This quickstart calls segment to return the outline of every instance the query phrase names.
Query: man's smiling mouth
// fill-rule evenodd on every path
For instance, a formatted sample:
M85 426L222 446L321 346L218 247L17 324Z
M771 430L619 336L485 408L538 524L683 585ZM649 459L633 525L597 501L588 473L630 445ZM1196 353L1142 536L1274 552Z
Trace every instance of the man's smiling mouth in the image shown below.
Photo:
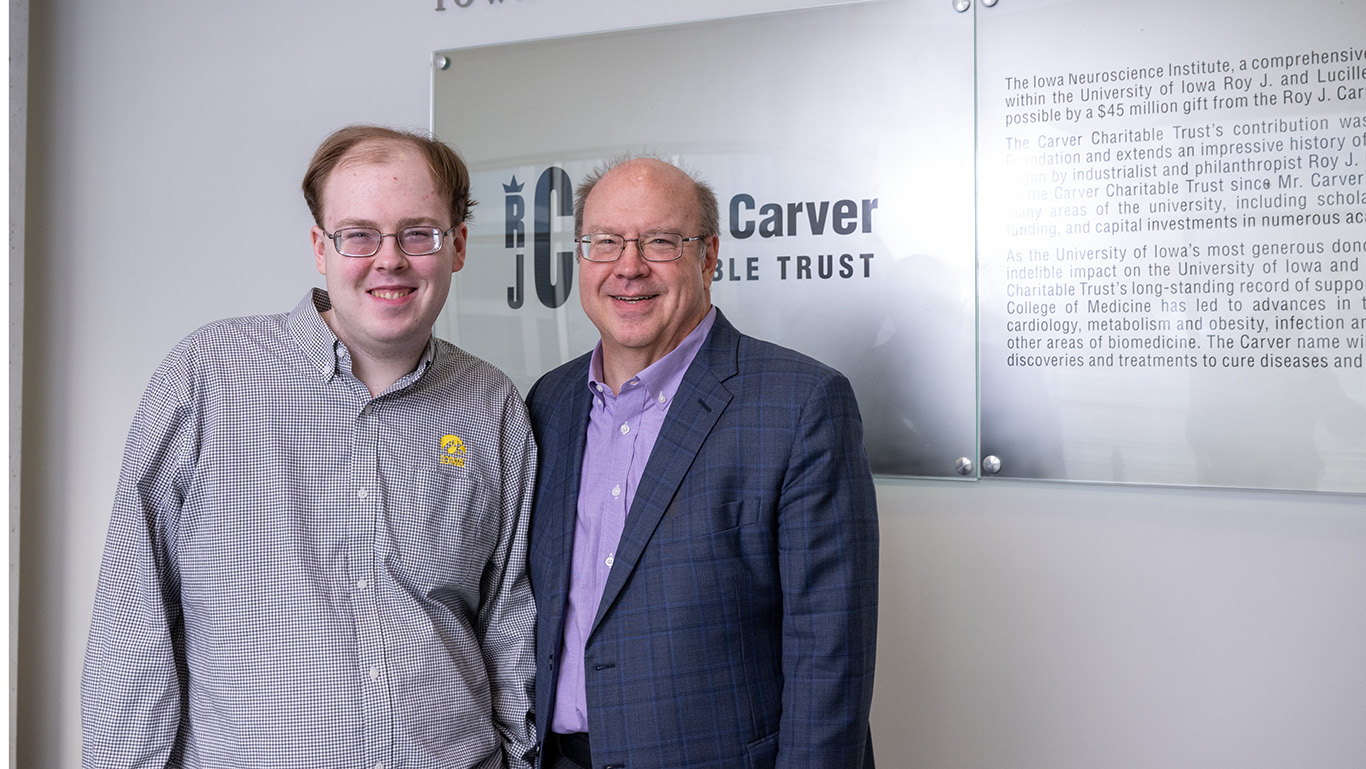
M410 289L378 289L370 291L372 295L382 299L399 299L411 294L415 290Z

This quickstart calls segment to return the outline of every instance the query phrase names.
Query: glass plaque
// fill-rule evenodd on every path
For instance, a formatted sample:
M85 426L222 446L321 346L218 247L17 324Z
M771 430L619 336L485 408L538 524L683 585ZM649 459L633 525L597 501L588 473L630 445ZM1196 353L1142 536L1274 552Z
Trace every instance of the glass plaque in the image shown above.
M579 307L572 244L572 190L593 167L624 152L645 152L676 160L715 186L721 209L720 263L713 277L712 299L743 332L802 351L846 373L854 384L876 473L957 477L958 459L976 456L973 252L972 15L955 12L950 3L859 3L715 21L443 52L434 76L433 127L438 136L458 147L471 166L477 200L467 264L457 279L437 333L502 367L524 391L546 370L592 349L598 335Z

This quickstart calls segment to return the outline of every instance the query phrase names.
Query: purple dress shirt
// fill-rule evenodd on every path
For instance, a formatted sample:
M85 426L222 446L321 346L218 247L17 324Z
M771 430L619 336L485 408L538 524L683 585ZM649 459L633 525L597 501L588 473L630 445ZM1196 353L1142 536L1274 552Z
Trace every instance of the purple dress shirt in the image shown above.
M625 520L652 449L682 379L712 327L717 312L713 307L679 346L623 384L619 395L603 382L602 342L594 348L587 385L593 395L580 481L570 583L552 725L556 733L589 732L583 663L585 647L624 527Z

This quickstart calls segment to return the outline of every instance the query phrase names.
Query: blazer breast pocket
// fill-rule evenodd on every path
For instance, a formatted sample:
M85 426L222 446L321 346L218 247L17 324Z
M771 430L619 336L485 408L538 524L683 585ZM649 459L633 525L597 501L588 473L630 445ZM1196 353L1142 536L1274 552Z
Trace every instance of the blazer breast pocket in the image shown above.
M721 535L753 522L751 512L757 508L757 500L740 499L709 506L679 504L676 500L670 504L661 520L660 533L662 538L673 540Z
M700 561L721 561L731 559L742 559L757 548L763 548L764 533L759 525L759 499L745 498L711 506L699 506L671 504L662 519L654 539L661 548L661 555L665 562Z

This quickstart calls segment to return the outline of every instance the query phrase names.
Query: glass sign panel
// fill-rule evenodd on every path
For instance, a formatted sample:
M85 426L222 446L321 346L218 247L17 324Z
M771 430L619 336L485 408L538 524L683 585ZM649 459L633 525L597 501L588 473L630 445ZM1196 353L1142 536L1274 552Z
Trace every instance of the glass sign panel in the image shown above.
M977 11L979 194L978 219L982 452L999 455L1003 477L1366 492L1366 198L1366 48L1366 4L1331 0L1214 2L1009 0Z
M504 369L524 392L546 370L592 349L598 335L579 307L572 244L572 190L595 166L624 152L645 152L677 160L714 185L720 202L722 239L712 301L745 333L797 349L847 373L857 390L874 471L884 474L956 477L957 459L976 457L976 379L973 239L972 14L955 12L950 4L883 1L438 53L448 64L434 73L433 130L460 150L471 166L476 200L467 259L436 332Z

